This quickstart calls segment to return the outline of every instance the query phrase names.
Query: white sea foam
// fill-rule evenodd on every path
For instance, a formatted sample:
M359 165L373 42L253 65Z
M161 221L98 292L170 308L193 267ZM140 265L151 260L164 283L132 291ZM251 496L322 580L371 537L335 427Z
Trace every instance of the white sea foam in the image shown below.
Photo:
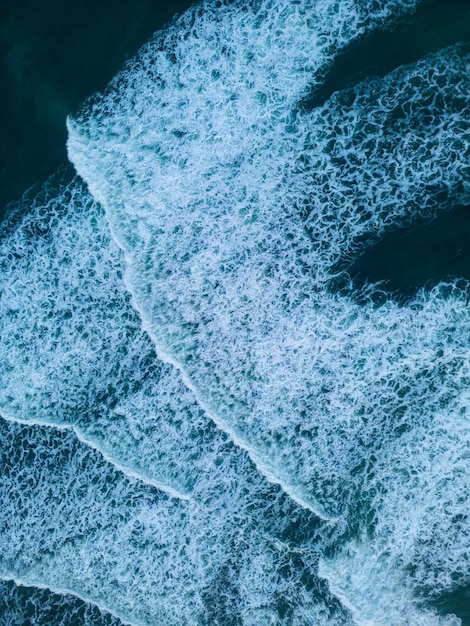
M112 456L102 450L96 440L87 439L75 425L71 424L64 424L29 418L23 419L3 414L0 414L0 418L14 423L35 426L44 426L61 431L71 431L81 443L96 451L108 462L121 472L128 478L133 478L164 492L171 496L184 500L188 500L191 498L187 494L179 492L170 486L148 477L149 474L152 475L154 469L150 460L147 460L149 469L139 473L120 463L116 456ZM131 456L133 452L132 448L128 451ZM119 457L119 450L117 454Z
M77 442L71 433L3 423L1 427L2 451L1 507L2 549L0 567L2 574L12 574L31 585L42 584L54 589L66 589L97 604L112 608L113 613L137 624L159 623L198 623L197 615L201 613L201 598L192 593L193 583L201 575L191 554L192 544L186 521L187 504L131 482L123 477L96 454ZM175 621L174 606L179 597L181 616ZM174 541L182 542L175 550ZM149 596L150 584L153 594Z
M3 424L4 481L0 493L4 499L2 540L9 543L1 570L28 583L73 593L135 623L213 623L241 613L240 595L256 615L263 611L277 615L281 595L286 620L299 613L347 619L339 607L328 608L321 596L312 599L304 583L316 579L318 557L323 544L318 535L318 521L292 503L280 489L265 482L243 451L238 450L203 414L173 368L157 362L150 342L142 331L120 279L120 254L109 238L102 212L78 180L54 181L33 198L29 211L1 242L2 293L0 298L2 365L1 410L10 421ZM147 493L146 511L139 517L159 526L162 541L146 535L135 545L126 516L135 516L134 499L140 500ZM270 593L262 598L243 581L253 568L252 546L273 560L272 568L259 576ZM170 578L163 590L165 601L151 589L170 568L178 582ZM133 585L124 593L116 583L123 571L132 571ZM128 500L121 503L101 482L115 483ZM95 555L108 550L108 541L117 545L102 562ZM182 486L190 485L191 500L170 485ZM51 505L60 511L45 527ZM98 508L106 518L106 522L86 512ZM183 611L178 602L188 603L188 597L194 598ZM53 555L42 559L42 549ZM293 528L298 539L288 538ZM18 511L29 509L26 519ZM160 492L163 488L176 502Z
M423 216L432 217L441 206L469 202L469 56L466 48L456 47L333 96L323 107L303 112L300 102L309 87L318 83L334 53L368 27L376 27L380 4L270 2L246 5L196 12L146 47L102 97L95 98L76 120L69 120L69 155L95 195L103 204L114 235L126 253L126 282L160 353L178 364L200 401L210 411L218 425L250 452L259 469L277 480L322 517L346 520L351 532L370 538L368 568L399 569L387 606L409 606L419 615L419 594L431 598L468 581L468 534L465 529L467 499L463 476L468 474L468 438L461 424L461 448L455 452L452 434L464 409L459 394L468 382L468 358L466 292L445 284L404 307L388 300L381 308L329 291L338 260L356 255L365 238L378 238L389 229ZM407 502L421 506L412 528L393 522ZM403 485L411 455L418 456L418 477ZM445 483L449 506L440 515L436 502ZM443 549L426 537L443 537L452 529ZM392 12L411 8L400 3L386 4ZM337 593L345 599L355 591L352 578L351 588ZM404 618L389 609L389 624ZM368 17L358 26L359 5ZM323 573L335 571L333 556ZM437 619L431 609L419 619ZM448 460L432 465L426 456ZM377 546L387 546L376 561Z
M69 155L96 198L103 203L115 235L125 251L128 266L127 279L136 304L150 328L160 354L170 355L187 375L202 401L217 418L217 424L250 449L257 466L286 486L317 513L327 518L339 514L312 494L311 483L318 481L318 474L310 469L312 423L304 429L297 386L306 397L305 384L317 386L310 373L319 348L308 314L298 313L316 284L310 279L319 259L297 214L311 180L298 174L312 120L296 111L299 98L319 80L337 50L383 21L384 15L409 9L414 3L374 3L366 8L362 3L328 1L315 3L249 3L189 14L181 23L148 45L104 97L95 102L77 123L69 119ZM292 447L291 430L296 426L305 433L303 460L299 446ZM296 352L300 341L309 363L306 374L299 373Z
M128 622L123 622L103 608L61 590L51 590L43 586L31 587L10 576L0 577L0 614L3 626L17 626L24 624L34 624L34 626L69 626L73 623L83 626L133 626Z
M461 620L451 615L442 617L430 610L416 608L416 600L402 572L384 553L376 553L366 540L366 544L358 543L348 544L341 555L329 562L322 562L320 568L321 575L328 579L332 591L351 612L357 626L387 626L391 624L421 626L460 626Z
M82 440L91 443L125 470L182 497L188 497L205 463L202 458L209 448L215 449L226 441L209 423L173 369L156 361L154 350L129 302L129 298L121 279L121 261L119 251L110 239L102 212L79 181L65 179L62 184L50 182L30 202L29 210L13 232L0 243L0 276L2 288L0 295L0 413L14 420L72 426Z
M468 403L470 320L466 285L441 285L406 305L358 303L353 293L331 291L338 260L355 257L363 242L420 216L433 216L441 204L469 203L469 54L463 46L443 51L412 66L333 95L324 106L306 112L300 102L321 80L335 55L358 36L413 8L416 2L263 1L198 6L146 47L100 98L96 97L70 125L69 154L96 199L103 203L116 242L124 249L128 298L121 279L122 263L96 203L75 179L53 200L33 203L32 214L2 246L4 347L2 404L19 420L73 425L114 461L138 475L192 494L190 501L172 498L124 475L70 433L4 423L5 450L14 470L5 475L3 518L9 541L3 567L17 576L71 589L138 623L223 623L232 617L246 624L420 624L459 623L452 615L442 619L425 603L469 582ZM260 471L306 507L333 522L322 524L258 474L245 453L233 445L248 451ZM134 310L139 313L160 357L180 368L186 388L173 368L158 363ZM58 504L58 526L43 525L54 497ZM348 612L335 603L316 574L319 560L321 574Z
M1 421L2 460L0 526L2 531L1 576L19 579L25 584L70 593L104 608L125 621L135 624L205 624L224 623L247 610L279 616L280 602L286 623L295 623L295 615L323 616L319 624L330 618L347 622L347 614L328 600L328 594L311 596L309 586L316 580L318 525L304 511L295 509L280 490L268 485L254 472L248 458L242 465L237 451L223 450L211 466L204 486L200 484L197 503L172 499L152 488L125 477L94 451L80 443L70 432L9 423ZM260 558L271 563L271 568L261 571L257 587L264 586L265 595L247 585L247 576L258 568Z

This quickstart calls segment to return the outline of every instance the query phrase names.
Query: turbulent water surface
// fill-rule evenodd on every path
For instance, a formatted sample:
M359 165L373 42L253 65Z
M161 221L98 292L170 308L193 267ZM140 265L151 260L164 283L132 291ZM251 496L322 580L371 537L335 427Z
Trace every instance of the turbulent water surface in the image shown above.
M0 239L0 620L7 625L118 626L122 625L451 626L470 624L470 295L469 274L470 139L470 9L465 3L411 0L238 0L201 3L155 34L102 93L91 96L67 122L69 164L11 209Z

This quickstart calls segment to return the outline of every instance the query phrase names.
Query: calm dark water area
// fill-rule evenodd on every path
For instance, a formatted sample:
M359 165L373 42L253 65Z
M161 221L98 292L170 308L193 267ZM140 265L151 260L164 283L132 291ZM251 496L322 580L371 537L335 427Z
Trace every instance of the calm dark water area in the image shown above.
M0 99L0 218L7 202L17 200L26 188L37 182L41 182L67 161L65 118L88 96L104 87L127 59L158 29L193 3L188 0L79 0L0 0L0 81L2 95Z
M402 301L408 301L420 287L432 288L439 281L458 277L470 279L470 206L457 206L445 213L441 213L434 220L418 222L408 229L401 229L384 236L377 244L373 245L347 268L356 288L368 283L383 281L382 285L385 290L393 293L394 297Z

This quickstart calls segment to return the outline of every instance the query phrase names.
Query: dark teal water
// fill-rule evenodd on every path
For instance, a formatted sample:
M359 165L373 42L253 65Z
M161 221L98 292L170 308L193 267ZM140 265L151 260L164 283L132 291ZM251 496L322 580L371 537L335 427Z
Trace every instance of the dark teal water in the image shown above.
M158 29L193 3L189 0L79 0L0 0L0 82L1 86L0 109L0 218L4 213L5 204L18 199L26 188L41 182L67 161L65 145L66 140L65 119L88 96L104 87L127 59Z

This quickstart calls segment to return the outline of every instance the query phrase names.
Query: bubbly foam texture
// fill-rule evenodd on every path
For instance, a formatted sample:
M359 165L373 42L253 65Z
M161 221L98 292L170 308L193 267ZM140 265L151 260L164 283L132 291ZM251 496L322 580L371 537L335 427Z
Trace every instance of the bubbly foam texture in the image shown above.
M470 59L468 47L457 46L428 57L411 67L401 68L383 79L371 79L355 87L334 94L326 104L306 117L309 132L304 149L299 153L303 179L312 186L311 192L304 184L296 204L302 208L302 217L316 250L319 279L327 280L335 263L342 258L355 255L365 241L376 240L393 227L409 225L412 220L435 217L437 211L470 201L470 185L467 166L469 155L467 119L470 105L468 96Z
M51 181L34 197L29 200L29 210L15 230L0 243L0 265L2 288L0 296L0 339L1 353L0 376L0 405L2 414L13 419L73 426L82 438L91 442L120 465L146 479L183 496L189 495L205 466L204 453L223 445L227 439L213 428L173 369L157 361L152 344L141 328L141 322L133 309L122 281L122 264L118 248L110 238L101 210L78 180L68 180L63 176L63 183Z
M70 590L103 606L112 606L117 616L124 616L141 625L159 619L161 623L172 623L175 602L180 598L181 623L197 623L196 617L201 611L200 597L192 595L193 581L199 578L196 565L190 555L191 543L186 522L187 505L144 486L139 487L118 473L95 453L78 443L73 434L1 422L2 464L6 471L2 475L1 502L2 552L0 566L2 573L12 574L30 584L40 583L49 587ZM178 536L181 541L178 559L174 544ZM151 598L148 591L151 580L153 589Z
M308 589L315 577L321 546L332 541L331 532L320 539L317 519L291 502L279 488L269 485L240 450L205 417L174 369L155 360L152 345L142 330L121 280L121 256L109 236L102 212L79 180L50 181L29 203L29 211L4 238L0 248L2 276L1 315L2 375L1 410L10 420L2 423L3 539L10 544L0 571L24 582L69 591L135 623L216 623L244 613L248 622L263 615L279 616L281 602L284 618L298 624L302 614L322 625L333 616L347 624L347 616L329 597L327 589L313 599ZM148 484L152 483L179 497L170 499ZM268 571L258 571L258 559L272 562ZM256 589L251 587L253 567L258 572ZM155 596L153 588L163 578L162 591ZM190 501L176 490L189 489ZM51 507L59 512L50 519Z
M86 603L71 595L55 593L46 588L28 587L9 580L0 582L0 613L3 626L33 625L38 626L69 626L73 624L77 626L125 626L122 621L106 612L101 610L95 605Z
M74 594L133 624L204 624L225 623L244 614L268 614L278 621L281 610L286 623L300 623L298 615L318 616L316 623L325 625L330 618L347 624L347 615L329 599L327 590L313 599L309 590L315 582L318 557L318 526L307 513L295 508L278 488L269 485L254 471L247 457L242 465L237 450L225 450L209 470L205 485L199 485L197 503L171 498L152 487L127 478L93 450L78 441L73 434L45 427L20 425L1 421L2 464L0 522L3 549L0 559L0 575ZM254 571L261 573L253 589L249 583ZM270 563L269 569L259 570L260 562Z
M356 624L360 626L385 626L389 624L409 624L415 626L460 626L461 620L452 615L438 616L432 611L421 608L417 610L416 600L402 573L385 554L378 554L366 544L350 543L342 555L329 562L321 562L320 574L328 579L332 590L345 606L349 608Z
M372 80L335 95L321 108L304 112L299 104L308 87L320 80L333 54L365 29L381 22L383 5L318 4L273 2L259 5L196 12L147 47L101 98L96 98L76 120L69 120L69 155L95 195L103 204L113 232L126 254L126 281L159 353L178 364L201 404L208 408L219 426L249 451L258 468L323 517L340 520L369 545L363 562L379 581L378 566L399 572L386 604L389 623L403 623L393 605L419 612L417 596L433 597L468 581L467 485L468 451L464 390L468 382L466 286L442 285L403 307L389 300L379 309L369 302L359 306L352 295L329 292L338 261L356 255L364 241L423 216L432 217L439 208L469 201L469 52L463 47L451 48L379 80ZM358 588L352 576L339 587L332 557L322 570L340 597L367 621L367 606L354 600ZM336 552L338 568L348 561L348 550ZM363 6L368 17L360 27L356 17ZM391 11L408 9L404 4L386 3ZM396 512L410 509L408 518Z
M467 284L442 284L403 307L390 300L378 309L364 291L361 306L352 292L332 292L338 260L357 255L364 241L453 203L468 203L469 55L463 47L443 51L413 66L336 94L321 108L305 112L300 104L308 90L318 85L333 57L355 38L413 8L416 2L292 2L274 0L198 6L149 44L100 97L96 97L70 125L69 154L95 199L76 180L32 205L30 213L2 247L2 410L9 419L35 421L33 426L2 422L4 468L0 514L8 548L1 557L3 571L30 582L68 590L136 623L243 624L458 623L452 616L442 619L422 603L468 583L468 329ZM186 388L172 368L159 362L134 310L138 311L159 355L181 369ZM151 479L191 498L172 498L148 483ZM293 503L292 498L334 523L323 523ZM96 200L102 202L113 233L111 240ZM70 424L83 439L50 426ZM269 485L241 448L247 450L259 471L282 486ZM317 575L319 571L345 609L335 601ZM123 265L114 240L124 251L126 292L122 280ZM121 473L116 466L131 469L140 479Z
M259 468L324 517L335 515L312 492L311 483L320 479L311 465L311 420L306 427L301 416L308 392L304 385L317 385L311 374L312 352L317 353L317 340L305 328L316 322L303 312L316 281L310 276L319 263L297 206L312 181L300 175L301 155L306 152L311 119L298 111L298 99L322 76L334 54L366 30L383 23L385 18L410 8L414 3L323 3L251 2L191 12L175 27L148 45L103 97L94 102L78 121L69 120L69 155L96 198L102 202L129 264L127 279L136 303L161 354L174 360L188 376L201 404L209 408L220 426L251 453ZM294 428L305 433L303 445L291 445ZM305 354L308 375L299 370L299 351Z

